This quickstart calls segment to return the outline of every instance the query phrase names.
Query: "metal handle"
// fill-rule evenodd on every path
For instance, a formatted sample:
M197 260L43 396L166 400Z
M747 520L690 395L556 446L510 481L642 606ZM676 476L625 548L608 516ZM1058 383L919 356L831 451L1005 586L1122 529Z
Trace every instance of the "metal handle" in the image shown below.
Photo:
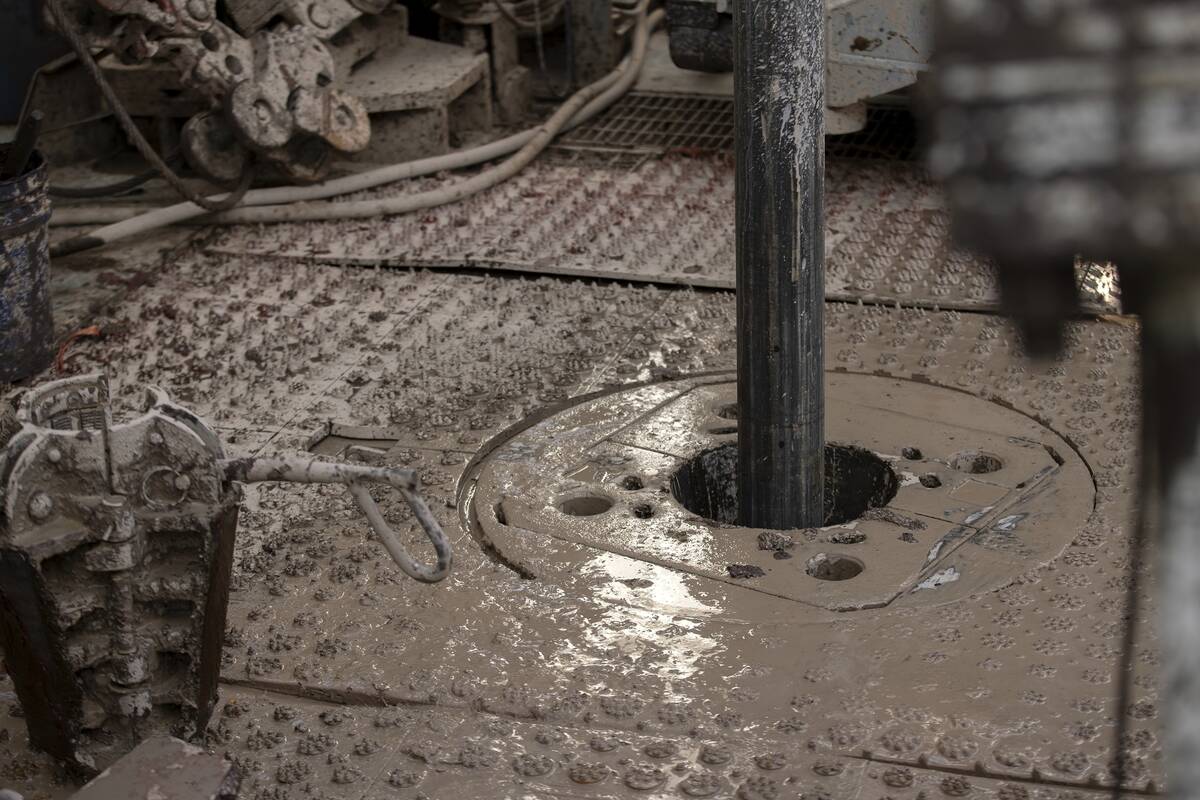
M319 461L305 458L262 459L258 457L223 461L224 470L228 478L246 483L270 481L335 484L345 485L393 560L404 573L418 581L432 583L440 581L448 575L452 562L451 544L419 492L419 479L416 470ZM384 483L400 491L436 551L437 561L435 567L416 560L406 552L395 533L387 523L365 484Z

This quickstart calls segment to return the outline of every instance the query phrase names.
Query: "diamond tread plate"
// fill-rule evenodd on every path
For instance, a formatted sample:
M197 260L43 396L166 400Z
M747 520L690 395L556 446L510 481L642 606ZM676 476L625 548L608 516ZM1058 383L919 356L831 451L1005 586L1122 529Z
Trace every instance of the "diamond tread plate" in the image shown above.
M209 247L214 252L351 264L452 268L469 267L727 289L734 288L734 174L731 156L675 156L647 161L632 171L536 161L510 181L456 204L402 216L379 219L229 228L217 235ZM953 247L939 193L924 177L919 165L907 162L830 159L827 165L826 204L827 298L963 309L994 309L999 299L991 266ZM1091 263L1078 265L1080 286L1091 311L1117 311L1111 267ZM362 197L378 197L433 188L443 179L428 178L366 193Z
M1095 506L1056 558L1031 561L1002 588L982 586L950 603L838 615L733 586L715 593L697 576L566 541L496 553L459 519L470 454L507 428L573 395L734 366L733 295L577 281L344 268L182 251L96 320L111 336L76 342L70 370L108 368L115 387L158 382L253 449L298 448L325 419L396 427L404 433L388 459L419 468L441 521L455 534L456 567L444 585L422 586L396 575L342 491L325 487L255 487L243 508L224 667L225 701L250 707L223 715L209 746L249 767L246 796L259 800L463 795L596 796L685 796L687 776L727 797L924 797L1074 798L1109 780L1113 720L1129 715L1132 775L1140 793L1162 789L1153 581L1145 582L1132 704L1115 709L1113 692L1130 558L1127 525L1134 509L1138 427L1136 329L1103 321L1074 322L1062 360L1037 364L1022 359L1006 322L986 314L828 303L826 369L933 383L1005 404L1055 432L1087 463L1095 483ZM66 796L46 762L30 752L10 694L1 705L0 781L32 798ZM358 735L331 733L313 709L279 728L273 708L321 700L347 708ZM734 752L719 771L703 761L700 748L709 743ZM398 530L417 535L394 497L383 505ZM376 729L373 716L386 710L406 714L398 727ZM390 783L393 769L423 775L414 786ZM570 777L606 775L591 791ZM826 760L844 765L837 775L815 771ZM591 748L606 736L620 741L611 752Z

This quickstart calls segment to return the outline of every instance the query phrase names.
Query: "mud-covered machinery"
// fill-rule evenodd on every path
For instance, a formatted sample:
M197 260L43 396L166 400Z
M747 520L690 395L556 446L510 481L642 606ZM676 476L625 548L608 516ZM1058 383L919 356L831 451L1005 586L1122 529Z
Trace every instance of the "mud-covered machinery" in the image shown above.
M927 69L931 54L932 21L931 0L826 0L826 125L828 133L845 133L861 128L865 121L866 101L912 86ZM719 73L733 71L733 11L737 0L666 0L671 58L677 66L690 70Z
M221 3L211 0L46 0L52 23L81 35L91 47L109 50L125 64L157 63L174 69L183 84L204 99L209 107L191 116L183 128L182 147L189 163L207 177L223 182L235 181L245 169L250 152L277 165L292 177L310 179L321 174L331 152L354 153L367 145L371 127L364 102L339 84L339 75L348 69L345 62L378 44L370 21L387 7L387 0L231 0ZM347 49L333 43L336 36L352 44Z
M104 768L148 736L167 735L189 738L203 733L216 698L241 482L268 481L344 483L402 572L426 583L443 579L450 567L450 545L418 492L418 478L411 470L310 460L227 459L217 435L192 413L150 389L145 413L124 424L112 424L106 380L96 375L56 381L27 393L17 414L21 425L0 453L0 649L18 694L33 744L85 774ZM437 565L417 563L404 550L365 486L379 482L399 489L437 553Z
M179 150L189 166L207 179L223 185L236 184L253 162L293 182L311 182L325 176L334 161L357 155L384 162L444 151L452 134L490 129L492 118L491 80L503 81L501 109L511 110L527 92L527 77L512 55L490 65L487 41L474 46L409 37L407 9L393 0L42 0L50 25L99 56L102 72L130 116L153 138L164 155ZM110 112L87 76L72 70L69 61L46 66L36 78L29 102L47 113L46 131ZM508 27L505 48L515 52L515 29ZM411 142L427 143L424 150L405 150ZM369 143L380 145L365 153Z

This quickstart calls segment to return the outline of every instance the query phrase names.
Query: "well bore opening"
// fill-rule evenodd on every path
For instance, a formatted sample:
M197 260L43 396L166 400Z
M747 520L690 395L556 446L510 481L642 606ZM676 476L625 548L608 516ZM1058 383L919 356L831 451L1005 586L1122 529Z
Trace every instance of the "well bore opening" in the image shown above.
M869 509L887 505L899 489L899 480L887 462L867 449L852 445L830 443L825 446L825 483L824 487L825 525L843 524L858 518ZM738 452L736 443L729 443L702 452L690 459L673 474L670 487L676 500L690 512L721 525L732 526L738 524L737 468Z

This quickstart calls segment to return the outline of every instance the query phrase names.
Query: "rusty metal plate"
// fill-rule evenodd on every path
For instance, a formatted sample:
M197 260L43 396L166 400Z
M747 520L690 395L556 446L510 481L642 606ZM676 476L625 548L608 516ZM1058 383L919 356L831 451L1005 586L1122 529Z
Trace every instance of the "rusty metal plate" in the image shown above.
M726 289L734 288L733 196L734 175L731 157L676 155L644 162L632 171L560 163L560 159L536 161L510 181L459 203L414 214L380 219L243 227L222 230L208 247L215 253L267 256L345 264L441 268L466 267ZM914 163L876 160L830 160L826 171L827 298L945 308L990 309L997 307L998 292L991 266L952 245L940 195ZM1079 264L1079 279L1092 311L1118 310L1110 266ZM420 191L440 184L433 177L375 191L374 196Z

